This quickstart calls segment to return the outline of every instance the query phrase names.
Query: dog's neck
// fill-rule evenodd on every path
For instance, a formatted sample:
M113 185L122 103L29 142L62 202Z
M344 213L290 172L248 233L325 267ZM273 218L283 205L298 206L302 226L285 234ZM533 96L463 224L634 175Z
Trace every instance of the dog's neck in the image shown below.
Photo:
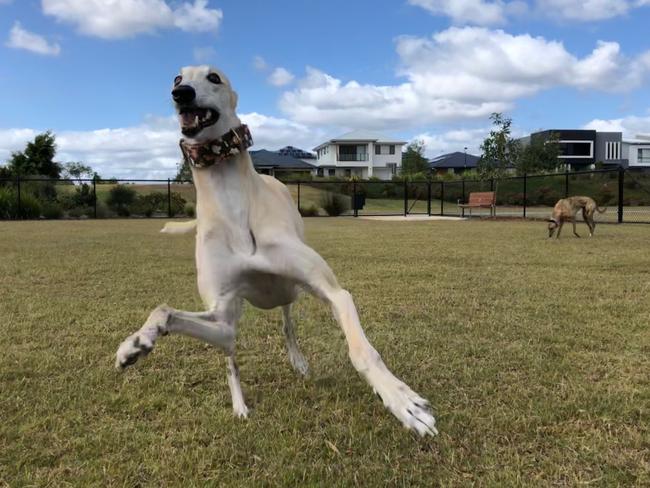
M202 168L218 164L234 155L238 154L253 145L252 137L248 128L244 123L232 128L220 137L200 142L188 142L187 140L181 139L179 144L183 155L184 161L191 166L195 167Z
M243 146L240 150L215 164L205 167L191 166L197 199L197 220L199 233L208 232L217 227L222 239L227 239L227 246L250 252L252 246L249 227L251 195L255 190L255 186L259 177L254 168L248 151Z

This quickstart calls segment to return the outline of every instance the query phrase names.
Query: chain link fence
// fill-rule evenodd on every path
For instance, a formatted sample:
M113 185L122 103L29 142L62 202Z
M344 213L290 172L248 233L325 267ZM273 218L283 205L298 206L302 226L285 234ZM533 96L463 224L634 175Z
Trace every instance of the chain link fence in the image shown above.
M342 216L421 215L461 216L460 204L467 203L471 193L493 191L496 195L496 218L522 218L545 219L550 216L552 208L560 198L576 195L590 196L607 211L597 217L600 222L625 223L650 223L650 171L615 169L509 177L495 180L370 181L336 181L322 180L285 182L297 206L303 216ZM168 218L172 217L193 218L195 213L195 192L191 181L155 180L58 180L43 178L0 179L0 219L113 218ZM486 218L490 216L490 209L473 209L471 217Z

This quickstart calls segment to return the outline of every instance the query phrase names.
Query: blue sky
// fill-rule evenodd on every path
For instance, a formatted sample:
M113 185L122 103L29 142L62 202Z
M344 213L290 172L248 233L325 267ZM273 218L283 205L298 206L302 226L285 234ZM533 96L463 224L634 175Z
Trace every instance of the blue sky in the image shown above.
M102 176L166 178L176 173L178 134L169 97L171 82L181 66L208 63L225 70L239 94L239 114L252 129L256 149L275 149L289 144L309 149L326 139L352 129L374 129L405 140L424 139L428 156L457 150L475 152L489 129L489 113L500 110L512 118L518 135L539 129L588 127L623 131L627 137L650 132L650 41L646 33L650 18L650 0L531 0L527 1L447 0L339 1L97 0L0 0L0 164L40 131L50 129L58 136L60 161L79 160L92 165Z

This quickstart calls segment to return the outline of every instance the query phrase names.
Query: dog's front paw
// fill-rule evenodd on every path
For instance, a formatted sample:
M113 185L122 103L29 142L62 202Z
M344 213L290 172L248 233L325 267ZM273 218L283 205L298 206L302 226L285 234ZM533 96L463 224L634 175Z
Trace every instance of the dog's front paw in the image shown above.
M397 384L393 385L389 388L383 388L382 391L376 391L382 400L385 406L398 418L407 429L416 431L421 436L438 434L435 424L435 419L432 414L428 401L415 393L405 384L398 380Z
M125 339L118 348L116 355L115 368L120 371L133 364L142 356L146 355L153 350L155 339L147 336L149 335L138 332Z

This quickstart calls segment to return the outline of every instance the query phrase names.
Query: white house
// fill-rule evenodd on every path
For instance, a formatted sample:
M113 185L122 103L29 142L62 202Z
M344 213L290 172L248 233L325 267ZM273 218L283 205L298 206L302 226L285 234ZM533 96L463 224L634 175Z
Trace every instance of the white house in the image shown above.
M319 145L313 149L317 155L316 160L309 161L316 166L315 172L317 176L338 176L345 177L356 176L364 179L374 177L389 181L401 169L402 147L407 142L387 137L382 134L368 131L353 131L327 141Z
M637 135L637 139L623 140L622 147L622 157L628 160L628 168L646 168L650 167L650 135Z

